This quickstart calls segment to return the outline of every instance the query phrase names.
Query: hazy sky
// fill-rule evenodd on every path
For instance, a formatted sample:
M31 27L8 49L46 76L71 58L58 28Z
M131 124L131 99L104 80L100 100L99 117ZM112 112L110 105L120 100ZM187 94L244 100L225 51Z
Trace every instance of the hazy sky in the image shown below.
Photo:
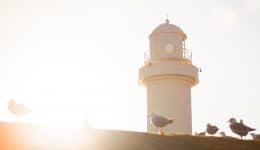
M164 21L167 13L171 22L182 28L188 37L186 45L193 53L193 63L202 69L200 76L200 83L192 89L193 131L204 131L207 122L221 126L221 130L229 131L226 122L231 116L244 119L245 123L260 130L260 86L260 51L260 1L254 0L220 0L212 1L206 0L186 1L163 0L157 1L131 0L127 1L119 0L102 1L74 0L0 0L0 120L15 120L7 111L7 99L12 98L35 109L37 113L28 116L27 121L31 118L52 122L69 123L77 124L88 118L91 124L97 127L144 131L146 127L146 92L144 87L138 85L138 70L143 64L143 52L148 49L148 36L155 27Z

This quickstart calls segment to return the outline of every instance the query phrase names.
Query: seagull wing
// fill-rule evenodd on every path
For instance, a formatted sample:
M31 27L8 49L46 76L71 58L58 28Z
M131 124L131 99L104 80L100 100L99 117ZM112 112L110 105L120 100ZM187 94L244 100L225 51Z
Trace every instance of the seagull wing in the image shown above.
M152 118L152 123L157 127L162 127L166 126L169 122L170 121L166 118L158 115L156 115L152 116L151 120Z
M238 123L232 123L230 126L231 130L235 133L240 134L238 135L243 135L243 136L247 135L248 131L248 129L244 124Z
M214 134L218 131L218 127L216 126L208 126L207 128L207 132L210 134Z
M13 113L14 111L16 115L21 115L26 114L32 112L32 111L33 110L28 107L22 104L18 104L14 105L12 109L13 109Z

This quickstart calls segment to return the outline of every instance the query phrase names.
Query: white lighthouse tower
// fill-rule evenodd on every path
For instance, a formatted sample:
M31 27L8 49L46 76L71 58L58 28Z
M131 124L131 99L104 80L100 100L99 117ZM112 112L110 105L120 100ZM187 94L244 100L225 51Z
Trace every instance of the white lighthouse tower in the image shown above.
M147 90L147 96L148 114L152 112L158 113L162 115L175 120L173 124L165 128L164 131L169 133L174 132L180 133L191 134L192 132L192 123L191 100L191 88L199 82L198 77L199 69L192 64L192 55L191 51L187 50L185 47L186 34L177 26L170 23L168 19L164 22L166 23L161 24L153 30L149 37L150 43L149 53L146 54L145 59L145 65L139 69L139 78L140 82L146 86ZM157 131L148 121L147 123L148 131L151 132Z

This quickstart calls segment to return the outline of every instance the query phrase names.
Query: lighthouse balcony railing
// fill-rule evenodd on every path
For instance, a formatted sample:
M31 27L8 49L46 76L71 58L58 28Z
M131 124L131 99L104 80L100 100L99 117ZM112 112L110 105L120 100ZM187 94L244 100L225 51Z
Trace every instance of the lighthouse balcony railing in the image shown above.
M183 50L173 51L172 54L171 53L170 57L166 57L169 59L170 58L182 60L192 61L192 54L191 50L185 49L181 49ZM144 59L145 65L148 61L149 63L152 59L150 54L149 51L146 51L144 54ZM161 56L161 58L164 58L164 56ZM156 58L155 59L156 61Z

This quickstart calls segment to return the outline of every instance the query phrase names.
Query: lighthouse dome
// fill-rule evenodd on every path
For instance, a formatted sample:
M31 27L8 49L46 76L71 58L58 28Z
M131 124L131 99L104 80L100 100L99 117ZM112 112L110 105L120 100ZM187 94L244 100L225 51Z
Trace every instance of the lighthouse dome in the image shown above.
M150 35L150 37L162 34L177 34L181 36L184 41L186 39L186 35L181 28L173 24L170 24L168 19L166 19L166 21L155 28Z

